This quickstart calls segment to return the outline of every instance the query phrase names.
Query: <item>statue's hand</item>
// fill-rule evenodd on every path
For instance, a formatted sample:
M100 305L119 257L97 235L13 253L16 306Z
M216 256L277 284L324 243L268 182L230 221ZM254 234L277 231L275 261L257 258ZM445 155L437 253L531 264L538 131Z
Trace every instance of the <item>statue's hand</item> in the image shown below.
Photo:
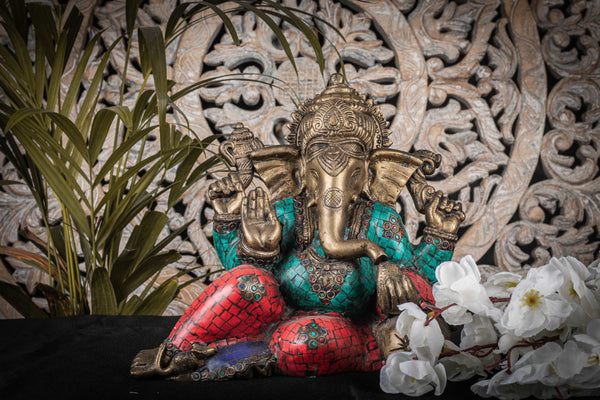
M420 296L417 290L408 275L402 273L398 265L392 262L384 262L377 267L377 304L381 312L387 315L399 315L398 305L408 302L420 303Z
M278 248L282 230L281 225L277 219L268 199L262 188L253 189L242 206L242 219L241 228L244 241L247 246L254 250L262 252L271 252Z
M427 226L441 230L455 235L460 224L465 218L461 203L444 197L442 191L437 191L429 202L425 207L425 217Z
M208 190L208 196L211 200L215 211L217 215L239 215L244 195L243 187L238 175L234 173L230 173L228 176L216 181L209 185Z

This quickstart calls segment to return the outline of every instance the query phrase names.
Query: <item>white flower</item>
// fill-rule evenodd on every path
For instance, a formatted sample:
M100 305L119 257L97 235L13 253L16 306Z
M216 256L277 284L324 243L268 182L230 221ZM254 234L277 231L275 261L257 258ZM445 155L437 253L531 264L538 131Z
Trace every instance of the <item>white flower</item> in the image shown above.
M587 286L594 290L598 295L600 292L600 258L591 263L588 267L590 274L586 281Z
M552 331L558 329L570 315L573 307L561 296L557 292L564 282L564 276L558 268L552 265L547 265L542 267L529 269L525 279L521 280L514 290L510 301L499 323L498 327L502 333L511 332L514 336L528 338L544 330Z
M506 333L499 338L498 343L498 349L499 353L506 354L509 356L511 365L514 365L521 356L532 350L532 346L523 346L524 342L521 338L517 337L510 333Z
M512 399L528 397L532 395L540 398L557 397L556 388L566 393L569 380L579 373L585 365L587 358L585 354L577 348L574 342L568 342L564 349L557 343L549 342L537 349L526 353L512 367L510 373L506 370L501 371L488 381L476 383L472 388L474 392L485 397L493 396L502 399Z
M543 399L557 397L556 388L552 388L538 384L507 384L505 380L509 376L505 371L501 371L492 377L491 379L479 381L471 386L471 390L476 394L481 397L487 398L492 397L504 400L524 399L533 396Z
M453 381L460 381L467 380L476 375L484 376L486 375L482 359L465 352L460 352L460 353L440 358L440 362L445 368L448 380ZM449 341L445 341L444 351L460 351L459 347Z
M420 396L433 390L435 395L439 395L443 393L446 385L446 374L443 365L439 364L433 366L430 362L421 360L414 360L414 353L406 352L396 352L389 355L387 360L380 373L380 386L383 391L387 393L401 393L408 396Z
M563 284L559 289L559 293L572 305L573 309L568 321L569 326L585 326L591 319L600 317L600 303L596 298L594 293L586 284L586 280L590 278L591 273L586 266L576 259L572 257L564 257L559 259L552 258L549 263L562 271L564 278Z
M462 350L477 345L483 345L497 343L498 337L491 320L485 316L475 315L474 314L473 319L470 323L464 325L461 334L461 341L460 346Z
M510 298L517 285L522 279L520 275L509 272L499 272L489 277L484 285L488 296L503 299ZM503 302L499 303L495 303L495 306L502 309L506 306L507 302Z
M433 320L426 326L427 315L414 303L405 303L397 307L403 312L398 317L396 324L396 329L401 337L408 335L410 348L414 351L420 360L425 360L433 363L440 353L442 349L444 341L444 337L437 321Z
M482 314L497 320L501 317L501 312L493 306L483 285L480 283L481 277L479 270L472 257L468 255L460 259L460 263L450 261L440 264L436 270L436 276L437 282L433 287L433 294L436 300L436 306L442 308L454 303L457 304L443 312L442 316L449 324L456 325L467 323L472 319L471 315L467 311L477 314Z
M574 335L574 339L578 342L591 353L596 354L596 355L600 354L600 319L594 319L587 324L586 330L586 334L578 334Z

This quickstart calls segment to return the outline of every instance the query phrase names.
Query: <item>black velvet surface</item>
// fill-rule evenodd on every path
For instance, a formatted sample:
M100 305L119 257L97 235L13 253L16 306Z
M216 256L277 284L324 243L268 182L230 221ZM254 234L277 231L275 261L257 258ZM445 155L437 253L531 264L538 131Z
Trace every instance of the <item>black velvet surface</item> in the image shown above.
M156 347L166 338L178 318L171 317L121 317L87 316L54 319L0 320L0 399L117 399L121 398L138 399L152 398L201 400L208 399L279 399L283 400L300 399L311 400L330 399L406 399L410 397L385 394L379 389L379 373L352 373L312 378L296 378L280 376L223 382L182 383L159 380L140 380L129 377L130 362L139 350ZM441 398L456 399L475 399L467 384L449 383ZM440 399L430 393L420 399Z

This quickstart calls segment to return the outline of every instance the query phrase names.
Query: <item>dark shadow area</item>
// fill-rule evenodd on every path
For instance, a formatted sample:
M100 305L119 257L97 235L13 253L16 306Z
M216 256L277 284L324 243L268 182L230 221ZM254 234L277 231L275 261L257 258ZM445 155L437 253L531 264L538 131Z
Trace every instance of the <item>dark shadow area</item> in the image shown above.
M407 399L410 397L384 394L379 387L379 373L352 373L312 378L298 378L279 376L246 380L200 383L180 383L161 380L138 380L129 376L129 364L139 350L158 346L169 333L178 318L172 317L121 317L88 316L53 319L0 320L0 399L88 399L95 398L112 400L121 398L138 399L158 398L171 399L280 399L284 400L301 399L317 400L322 399ZM468 384L449 383L442 397L447 398L473 399L477 398L470 390ZM431 393L420 399L441 399Z

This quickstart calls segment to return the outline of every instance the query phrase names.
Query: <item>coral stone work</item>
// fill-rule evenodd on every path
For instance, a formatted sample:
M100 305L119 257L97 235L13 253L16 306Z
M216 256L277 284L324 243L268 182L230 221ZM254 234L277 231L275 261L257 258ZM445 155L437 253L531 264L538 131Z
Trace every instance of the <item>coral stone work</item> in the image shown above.
M317 348L321 344L325 344L327 340L327 336L328 332L326 328L320 326L313 319L311 322L303 326L299 329L297 343L300 344L306 344L307 348L313 350Z
M243 298L249 301L253 302L260 301L266 292L265 287L259 280L255 274L250 274L248 275L244 275L237 278L238 282L239 282L236 286L242 294Z

